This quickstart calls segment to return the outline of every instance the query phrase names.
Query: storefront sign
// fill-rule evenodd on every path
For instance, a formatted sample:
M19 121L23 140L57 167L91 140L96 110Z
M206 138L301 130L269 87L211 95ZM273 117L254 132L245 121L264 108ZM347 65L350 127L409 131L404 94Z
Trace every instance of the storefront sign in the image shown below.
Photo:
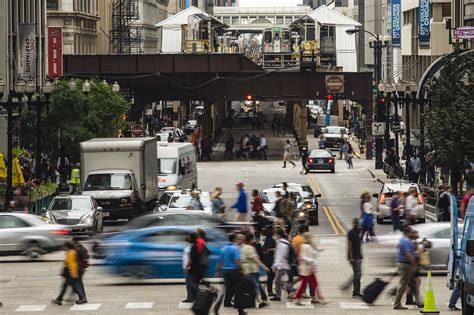
M63 71L62 48L62 27L48 27L48 76L54 78L63 76Z
M430 0L419 0L418 17L418 30L419 28L418 35L419 36L418 43L420 48L430 48L430 31L431 5Z
M392 35L391 42L392 46L400 46L401 44L401 0L392 0Z
M35 24L19 24L18 39L19 46L18 51L18 73L19 77L25 80L34 79L36 76L36 59L37 55L36 48L36 33Z
M344 93L344 75L326 75L325 80L325 84L327 92L328 93L333 94Z
M459 27L454 30L454 33L455 37L462 39L474 39L474 26L462 26L464 27Z

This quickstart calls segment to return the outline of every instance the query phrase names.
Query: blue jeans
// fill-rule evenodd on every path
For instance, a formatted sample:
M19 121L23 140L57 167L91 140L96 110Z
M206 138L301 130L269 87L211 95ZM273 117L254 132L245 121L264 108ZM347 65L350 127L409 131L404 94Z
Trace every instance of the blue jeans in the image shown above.
M396 217L392 217L393 230L394 232L400 230L401 230L401 224L400 217L398 216Z
M448 307L453 308L451 307L455 307L458 300L460 296L460 290L458 286L456 286L453 291L449 300L449 303Z
M199 281L195 281L197 280L196 278L198 277L186 273L185 282L186 284L187 296L186 300L190 301L194 301L198 292L199 292Z

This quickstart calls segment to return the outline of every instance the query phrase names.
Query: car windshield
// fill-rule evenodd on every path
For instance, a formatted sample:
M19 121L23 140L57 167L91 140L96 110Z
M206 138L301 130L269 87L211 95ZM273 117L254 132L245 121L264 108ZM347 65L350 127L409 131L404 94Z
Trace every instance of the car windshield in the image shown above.
M263 203L268 203L272 204L276 203L277 198L278 199L276 195L276 191L263 191L261 195ZM299 192L294 191L290 191L290 193L293 192L296 196L296 202L299 203L303 202L301 195L300 196ZM283 191L281 191L282 193L283 196Z
M190 194L174 196L172 196L169 206L169 208L186 208L190 206L191 204L191 200L192 198ZM203 207L211 207L211 203L210 196L207 194L200 194L200 201Z
M88 176L85 186L85 191L108 190L132 190L132 182L130 174L93 174Z
M387 193L402 192L408 192L409 189L413 187L413 188L417 188L417 191L419 191L416 185L404 184L389 184L384 186L384 192Z
M327 127L326 129L326 133L331 134L345 134L344 128L338 127Z
M331 153L325 150L312 150L310 153L310 157L332 157Z
M176 174L177 164L177 159L175 158L162 158L158 159L158 173L159 175Z
M92 205L89 199L83 198L73 198L75 199L67 198L58 198L53 200L51 205L50 210L54 211L55 210L74 210L85 209L90 210L92 209Z

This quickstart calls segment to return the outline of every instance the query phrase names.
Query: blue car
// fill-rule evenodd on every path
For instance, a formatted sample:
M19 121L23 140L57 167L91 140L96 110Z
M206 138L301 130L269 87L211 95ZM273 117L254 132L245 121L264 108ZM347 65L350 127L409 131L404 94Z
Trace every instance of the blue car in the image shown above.
M107 264L113 273L124 276L147 278L184 278L182 263L183 251L188 244L184 239L188 234L196 231L197 226L165 226L163 227L155 227L128 231L110 236L104 239L101 245L105 251ZM211 253L209 260L210 264L207 273L207 277L212 277L215 273L217 263L220 258L220 252L221 248L228 244L228 234L220 229L203 227L206 232L207 245Z

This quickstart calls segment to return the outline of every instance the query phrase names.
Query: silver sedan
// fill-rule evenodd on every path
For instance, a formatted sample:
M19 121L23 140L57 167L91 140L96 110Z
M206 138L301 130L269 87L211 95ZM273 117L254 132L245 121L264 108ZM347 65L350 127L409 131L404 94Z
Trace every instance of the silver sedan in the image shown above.
M40 217L34 215L21 213L0 213L0 255L15 255L20 254L35 258L42 254L60 249L67 240L70 233L69 228L65 226L56 224L47 224L42 221Z

